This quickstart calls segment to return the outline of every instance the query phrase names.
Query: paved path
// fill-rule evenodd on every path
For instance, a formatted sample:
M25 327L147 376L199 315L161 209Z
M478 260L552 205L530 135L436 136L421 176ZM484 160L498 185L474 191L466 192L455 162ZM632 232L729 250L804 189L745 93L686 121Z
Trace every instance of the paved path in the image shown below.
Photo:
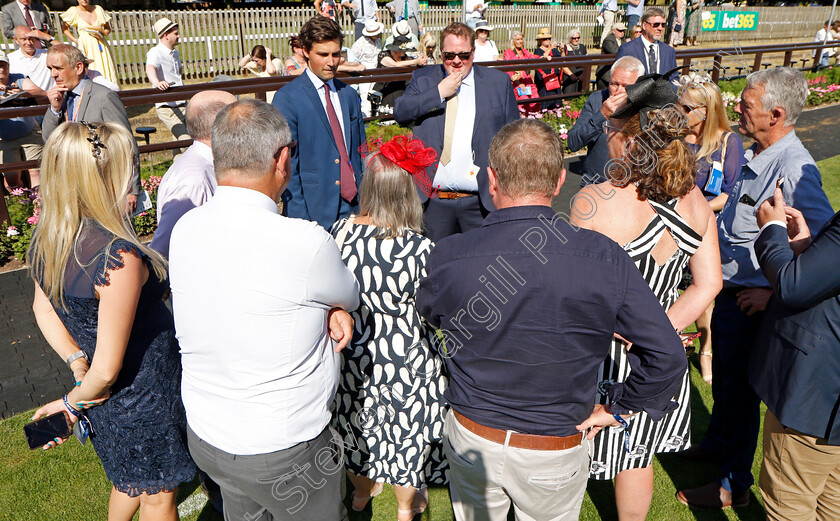
M33 286L26 269L0 275L0 418L6 418L16 413L36 407L56 398L68 391L72 380L69 370L46 343L37 326L31 311ZM798 135L817 161L840 154L840 133L836 129L840 119L840 105L807 111L802 114L797 125ZM574 172L579 159L567 160L568 177L560 195L555 201L554 210L569 213L569 202L578 189L580 176Z

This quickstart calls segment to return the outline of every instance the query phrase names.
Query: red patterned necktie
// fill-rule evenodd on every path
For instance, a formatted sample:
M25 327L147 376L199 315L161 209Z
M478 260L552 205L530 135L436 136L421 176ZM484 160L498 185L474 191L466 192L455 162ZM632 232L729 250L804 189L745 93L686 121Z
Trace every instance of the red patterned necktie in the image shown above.
M356 187L355 178L346 147L340 124L331 100L329 84L325 82L324 85L326 104L326 109L332 133L339 152L340 160L340 193L342 198L348 202L350 202L354 199L358 192Z
M29 5L24 7L25 16L25 20L28 26L32 29L39 29L35 25L33 19L31 15ZM43 47L42 43L40 39L35 39L34 44L36 49L42 49Z

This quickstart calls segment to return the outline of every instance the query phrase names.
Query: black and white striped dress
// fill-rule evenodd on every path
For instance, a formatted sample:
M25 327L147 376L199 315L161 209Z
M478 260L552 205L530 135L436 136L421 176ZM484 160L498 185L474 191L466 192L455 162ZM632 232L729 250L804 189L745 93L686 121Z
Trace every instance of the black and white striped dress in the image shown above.
M628 419L629 452L625 446L625 436L623 428L607 428L599 432L594 439L594 449L590 472L590 479L603 480L613 479L620 471L635 468L643 468L649 466L655 453L683 451L690 446L690 408L688 371L686 371L679 389L674 398L679 407L655 423L644 411ZM673 199L663 204L647 201L657 213L643 232L637 238L623 246L635 263L666 311L679 297L678 286L681 280L684 267L700 245L702 237L690 227L676 211L678 199ZM606 403L608 389L614 382L624 382L631 370L623 342L614 340L609 355L599 369L599 381L596 403ZM667 231L679 246L675 253L660 267L650 253Z

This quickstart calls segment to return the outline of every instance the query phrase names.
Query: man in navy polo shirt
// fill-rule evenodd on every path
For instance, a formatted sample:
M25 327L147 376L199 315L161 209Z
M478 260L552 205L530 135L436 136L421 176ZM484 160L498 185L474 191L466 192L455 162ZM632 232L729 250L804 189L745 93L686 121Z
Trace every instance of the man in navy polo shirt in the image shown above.
M417 297L418 312L443 333L439 348L446 358L452 381L445 395L452 407L445 426L445 448L450 465L450 492L458 521L477 519L505 520L512 502L519 518L577 520L589 473L589 446L583 434L590 439L603 427L617 427L629 416L644 409L656 420L672 408L671 401L686 367L685 351L665 312L629 256L614 242L599 233L573 227L566 216L552 212L551 205L565 178L561 141L546 124L525 118L502 127L490 146L489 191L496 208L479 228L439 241L427 263L428 277L422 280ZM608 406L593 405L599 364L605 359L614 332L632 342L633 371L625 382L611 385Z

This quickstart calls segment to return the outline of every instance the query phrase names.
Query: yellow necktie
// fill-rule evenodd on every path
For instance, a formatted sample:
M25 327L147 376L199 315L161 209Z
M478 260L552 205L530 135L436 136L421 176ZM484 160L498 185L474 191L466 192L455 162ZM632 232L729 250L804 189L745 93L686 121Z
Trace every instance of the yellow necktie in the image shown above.
M444 139L443 146L440 158L440 163L445 166L451 161L452 145L454 135L458 104L458 98L457 94L447 101L445 112L445 120Z

